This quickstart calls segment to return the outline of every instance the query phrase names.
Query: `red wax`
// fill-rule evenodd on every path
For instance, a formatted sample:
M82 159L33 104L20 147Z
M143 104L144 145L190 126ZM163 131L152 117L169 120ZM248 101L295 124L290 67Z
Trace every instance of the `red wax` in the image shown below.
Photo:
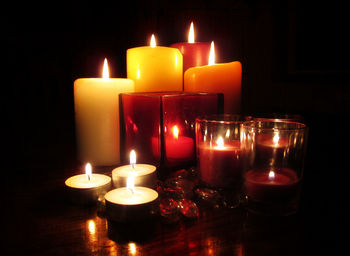
M194 141L192 138L185 136L178 136L178 138L175 138L171 136L167 136L165 140L165 155L167 160L171 162L184 161L193 159L194 155Z
M176 43L172 45L171 46L171 47L179 49L183 56L183 71L185 72L188 68L198 66L208 65L209 54L210 50L210 43L208 42L204 42L188 43L185 42L181 43Z
M278 141L276 144L273 140L273 136L271 135L265 134L261 134L257 136L256 151L257 159L261 165L270 166L271 164L274 166L280 166L282 163L285 156L285 150L289 147L289 143L287 139L282 137L278 139Z
M296 173L292 170L288 168L273 169L266 168L264 169L254 169L247 172L245 176L245 187L247 196L252 200L266 202L287 202L291 200L297 196L297 191L299 180ZM274 177L269 177L271 169L274 173Z
M174 137L169 136L165 138L165 160L173 164L179 163L187 161L194 159L194 141L192 138L185 136L179 136L178 138L174 138ZM160 157L160 142L158 138L154 137L152 139L152 151L155 157Z
M209 143L203 143L199 145L198 152L198 159L199 169L201 180L205 183L210 186L217 187L229 187L239 183L241 179L242 172L241 159L241 152L240 141L233 141L235 142L225 143L224 147L211 146Z

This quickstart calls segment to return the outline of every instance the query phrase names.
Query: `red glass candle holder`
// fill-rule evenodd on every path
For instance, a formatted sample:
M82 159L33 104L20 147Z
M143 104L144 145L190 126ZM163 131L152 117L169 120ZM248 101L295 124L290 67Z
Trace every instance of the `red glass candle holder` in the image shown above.
M306 150L308 130L306 124L295 122L267 120L256 120L244 122L242 130L242 146L244 154L244 167L245 171L244 178L244 183L246 203L247 209L254 212L272 215L290 215L297 211Z
M136 150L138 163L147 163L166 168L174 168L185 167L195 163L195 118L202 115L221 113L222 107L222 94L204 93L168 92L151 92L149 93L126 93L120 95L121 109L121 128L122 140L121 138L122 160L128 164L128 153L132 149Z

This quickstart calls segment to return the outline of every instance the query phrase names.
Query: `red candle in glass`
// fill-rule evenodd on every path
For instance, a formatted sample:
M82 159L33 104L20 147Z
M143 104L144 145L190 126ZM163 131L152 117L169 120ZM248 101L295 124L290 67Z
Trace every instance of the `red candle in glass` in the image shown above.
M191 137L179 135L179 130L177 126L175 125L172 129L172 135L167 136L165 139L165 154L169 162L174 162L181 161L190 160L193 158L194 152L194 141Z
M280 166L282 163L285 155L285 151L288 147L289 146L289 142L287 139L280 136L279 133L275 133L273 137L271 135L265 134L261 134L257 136L256 151L257 159L260 163L261 165L276 166Z
M292 200L297 196L297 191L299 182L299 178L294 170L287 168L280 168L276 169L270 168L266 168L264 169L254 169L247 172L245 176L245 184L246 194L249 198L251 200L263 202L272 202L287 203Z
M203 143L198 147L199 159L199 169L201 180L208 185L214 187L220 187L225 188L233 186L241 180L242 167L241 164L241 150L240 141L233 141L224 143L222 137L219 137L215 146L214 146L209 143Z
M194 39L194 35L193 22L192 22L190 27L188 39L188 42L176 43L171 45L171 47L179 49L183 56L183 70L184 72L189 68L191 67L207 65L208 63L209 54L210 50L210 43L208 42L195 42Z

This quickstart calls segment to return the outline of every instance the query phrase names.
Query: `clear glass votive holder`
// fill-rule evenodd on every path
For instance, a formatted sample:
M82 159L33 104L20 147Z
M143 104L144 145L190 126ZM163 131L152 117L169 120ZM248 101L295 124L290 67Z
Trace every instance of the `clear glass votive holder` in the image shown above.
M238 205L241 194L242 186L242 176L243 172L242 165L241 134L241 127L243 120L241 116L237 115L226 115L214 115L198 118L196 120L196 126L197 164L199 177L202 184L207 187L216 189L220 191L225 191L229 192L230 200L231 204Z
M244 185L245 205L248 211L269 215L290 215L296 213L298 209L302 177L306 152L308 132L308 127L303 123L284 121L261 120L243 122L242 133L242 141L244 172Z

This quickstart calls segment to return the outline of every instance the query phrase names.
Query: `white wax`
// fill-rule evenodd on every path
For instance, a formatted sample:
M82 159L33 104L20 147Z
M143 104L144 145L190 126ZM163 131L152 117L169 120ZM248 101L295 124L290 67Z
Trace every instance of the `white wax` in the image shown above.
M65 181L66 186L73 188L80 189L97 188L106 185L111 182L111 178L109 176L101 174L92 174L90 181L85 174L79 174L81 175L76 175L69 178Z
M154 190L149 188L143 187L134 187L133 192L129 189L125 187L121 187L123 188L119 188L109 191L105 196L105 200L113 204L124 205L137 205L144 204L152 202L158 198L158 193Z
M148 175L156 171L156 167L152 165L144 164L136 164L134 169L131 165L126 165L119 167L115 168L112 172L112 174L113 180L115 176L128 177L132 174L136 176L141 176Z

